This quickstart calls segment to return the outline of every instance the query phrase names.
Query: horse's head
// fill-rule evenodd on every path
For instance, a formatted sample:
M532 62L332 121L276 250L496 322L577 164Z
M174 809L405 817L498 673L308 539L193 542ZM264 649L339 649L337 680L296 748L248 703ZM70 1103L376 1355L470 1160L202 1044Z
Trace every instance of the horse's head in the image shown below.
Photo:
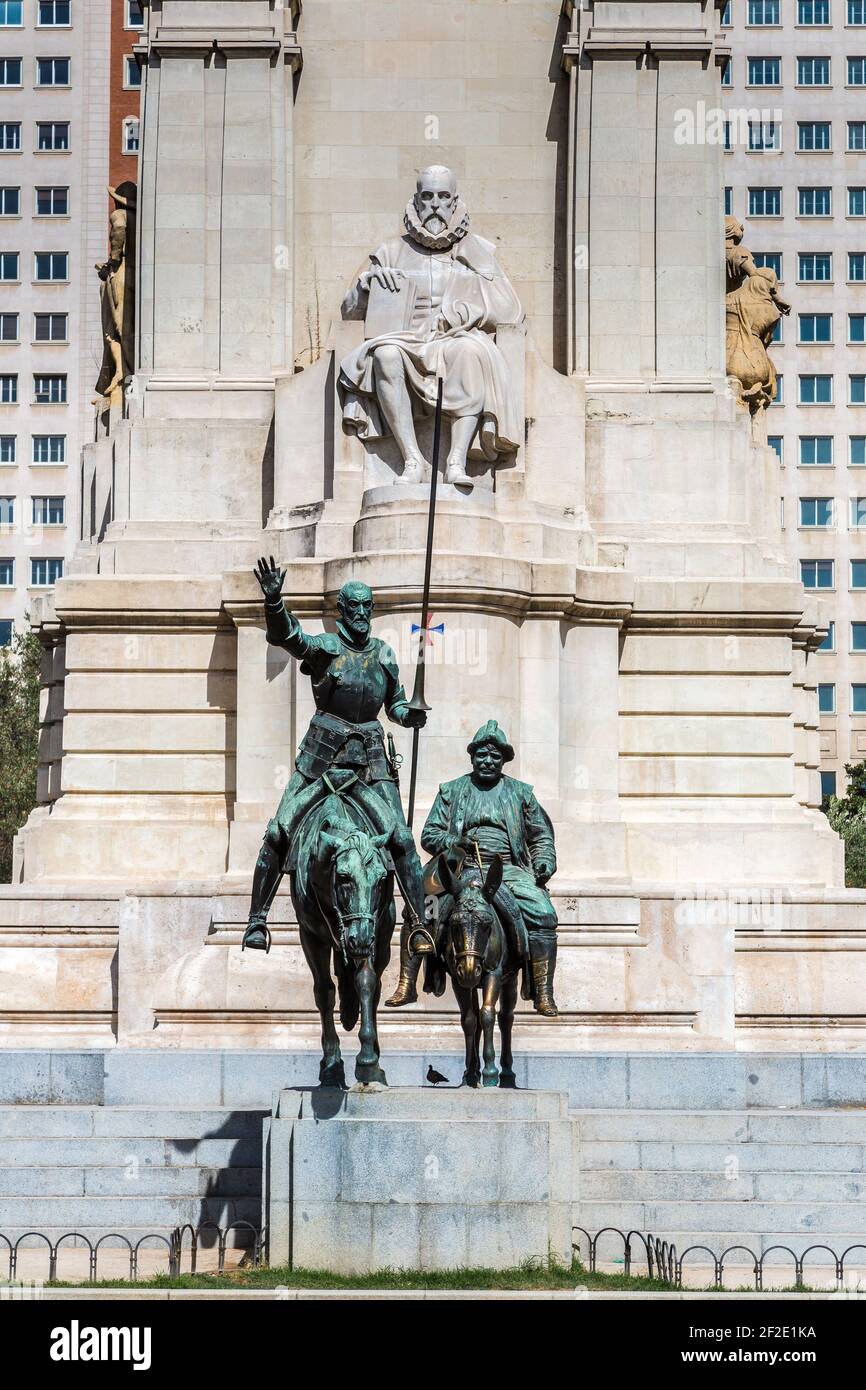
M325 862L330 864L333 908L340 926L340 944L345 954L356 962L371 956L375 947L377 920L377 901L380 887L387 878L387 868L381 851L389 841L391 832L372 835L347 823L338 823L320 832L320 847Z
M456 984L463 988L476 988L481 985L483 966L496 920L492 901L502 881L503 862L497 855L493 859L485 877L471 872L455 879L445 857L441 858L439 871L442 883L448 893L452 895L454 903L448 917L448 927L450 951L453 955L453 977Z

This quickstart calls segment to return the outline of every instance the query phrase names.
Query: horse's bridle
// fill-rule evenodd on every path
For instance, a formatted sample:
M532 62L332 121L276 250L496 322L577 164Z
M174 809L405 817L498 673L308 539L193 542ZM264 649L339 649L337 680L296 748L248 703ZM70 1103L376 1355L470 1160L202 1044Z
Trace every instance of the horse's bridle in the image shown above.
M339 926L339 937L335 936L326 913L322 912L328 927L334 945L341 953L345 963L349 965L349 954L347 948L347 941L351 922L368 922L374 927L374 940L376 916L375 912L357 913L346 913L340 908L337 893L337 859L344 846L333 854L331 866L331 901ZM379 851L371 847L369 857L378 855ZM366 856L362 862L367 863L368 859ZM323 911L319 903L320 912Z

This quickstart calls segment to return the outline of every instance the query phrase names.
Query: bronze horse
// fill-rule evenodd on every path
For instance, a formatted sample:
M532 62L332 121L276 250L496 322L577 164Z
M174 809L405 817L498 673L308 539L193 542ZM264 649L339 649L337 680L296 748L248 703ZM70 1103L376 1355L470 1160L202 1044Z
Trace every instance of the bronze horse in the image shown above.
M445 855L439 858L438 873L442 886L452 901L438 943L438 961L449 974L460 1011L465 1040L465 1065L463 1085L511 1088L516 1087L512 1049L512 1028L523 960L513 947L493 900L501 885L503 865L499 856L495 856L485 876L480 867L467 861L456 876ZM497 1010L501 1042L499 1071L497 1071L494 1032ZM483 1041L483 1072L480 1066L479 1046Z
M301 946L313 977L314 998L322 1022L322 1057L319 1070L320 1085L346 1087L345 1072L333 1016L338 990L341 1025L350 1032L359 1021L360 1050L354 1063L357 1082L388 1084L380 1063L377 1018L382 976L390 957L390 944L395 924L394 875L385 853L395 827L387 805L347 769L334 769L312 784L300 795L287 835L290 848L285 870L290 874L291 895L298 921Z

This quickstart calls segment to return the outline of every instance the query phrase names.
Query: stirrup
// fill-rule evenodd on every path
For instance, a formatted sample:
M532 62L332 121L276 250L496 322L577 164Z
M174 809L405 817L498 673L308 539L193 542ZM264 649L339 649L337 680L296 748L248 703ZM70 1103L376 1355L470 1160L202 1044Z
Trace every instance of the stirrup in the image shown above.
M247 938L252 930L263 931L265 935L265 955L269 954L272 940L270 930L265 921L260 922L252 920L247 924L242 941L241 949L242 953L247 947ZM261 949L257 947L249 949Z
M428 929L418 922L409 932L407 936L407 949L410 960L416 956L434 954L436 950L436 942ZM420 936L425 944L416 947L413 945L414 939Z

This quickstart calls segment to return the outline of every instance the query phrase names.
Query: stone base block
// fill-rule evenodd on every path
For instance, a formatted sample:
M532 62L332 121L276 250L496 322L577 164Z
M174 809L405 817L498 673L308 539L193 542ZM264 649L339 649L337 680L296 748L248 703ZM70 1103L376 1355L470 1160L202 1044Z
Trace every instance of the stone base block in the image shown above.
M389 1266L434 1271L469 1266L509 1268L529 1259L571 1261L572 1204L577 1200L577 1129L568 1117L566 1094L550 1091L442 1090L407 1087L373 1091L283 1090L264 1127L265 1169L263 1208L271 1265L326 1269L341 1274L367 1273Z

